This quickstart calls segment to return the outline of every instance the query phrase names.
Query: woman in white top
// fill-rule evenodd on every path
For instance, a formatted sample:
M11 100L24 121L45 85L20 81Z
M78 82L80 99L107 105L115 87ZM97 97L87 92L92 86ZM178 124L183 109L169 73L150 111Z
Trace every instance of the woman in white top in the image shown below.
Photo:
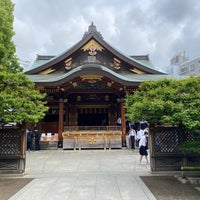
M147 148L147 142L148 132L145 131L143 136L141 138L139 142L139 146L140 160L140 164L144 155L145 156L146 162L149 163L148 160L148 156L147 158L148 154L147 150L148 146Z
M140 129L137 131L137 141L139 142L142 137L144 134L144 130Z

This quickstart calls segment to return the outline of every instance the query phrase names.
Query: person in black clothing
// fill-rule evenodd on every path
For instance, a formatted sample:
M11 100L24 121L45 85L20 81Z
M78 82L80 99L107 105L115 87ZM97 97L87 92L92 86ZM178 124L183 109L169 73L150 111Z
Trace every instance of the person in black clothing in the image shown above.
M27 150L31 151L32 149L33 133L31 130L28 130L27 133Z
M129 131L131 127L131 122L130 121L126 119L126 134L129 134Z
M39 151L40 149L40 143L41 133L36 129L34 130L35 140L35 151Z

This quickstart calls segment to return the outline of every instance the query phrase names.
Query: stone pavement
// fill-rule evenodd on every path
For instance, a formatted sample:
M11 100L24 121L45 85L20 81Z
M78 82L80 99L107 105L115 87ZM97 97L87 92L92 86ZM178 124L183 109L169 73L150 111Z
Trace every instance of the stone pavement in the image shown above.
M135 199L140 200L154 200L156 199L139 177L140 175L145 176L151 175L149 164L146 164L144 159L142 164L139 163L139 158L138 149L132 151L127 149L111 150L86 150L76 151L59 149L57 150L45 150L37 152L27 152L26 174L22 178L33 178L35 179L10 198L10 200L67 200L131 200Z

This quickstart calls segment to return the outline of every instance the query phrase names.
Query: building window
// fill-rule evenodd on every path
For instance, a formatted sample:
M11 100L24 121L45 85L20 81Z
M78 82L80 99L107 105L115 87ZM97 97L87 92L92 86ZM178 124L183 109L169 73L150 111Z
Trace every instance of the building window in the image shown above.
M183 74L187 73L188 70L187 67L183 67L182 69L181 67L181 74Z
M195 70L195 66L196 65L192 64L190 66L190 71L194 71Z

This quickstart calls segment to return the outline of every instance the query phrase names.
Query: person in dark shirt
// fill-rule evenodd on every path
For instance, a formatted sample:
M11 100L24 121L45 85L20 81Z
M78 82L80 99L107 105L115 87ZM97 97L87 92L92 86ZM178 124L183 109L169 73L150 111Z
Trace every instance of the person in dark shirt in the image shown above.
M126 119L126 134L129 134L129 131L131 127L131 122L130 121Z
M32 150L32 146L33 136L33 132L30 130L28 130L27 133L27 150L30 151Z
M35 140L35 151L39 151L40 149L40 143L41 133L36 129L34 130Z

